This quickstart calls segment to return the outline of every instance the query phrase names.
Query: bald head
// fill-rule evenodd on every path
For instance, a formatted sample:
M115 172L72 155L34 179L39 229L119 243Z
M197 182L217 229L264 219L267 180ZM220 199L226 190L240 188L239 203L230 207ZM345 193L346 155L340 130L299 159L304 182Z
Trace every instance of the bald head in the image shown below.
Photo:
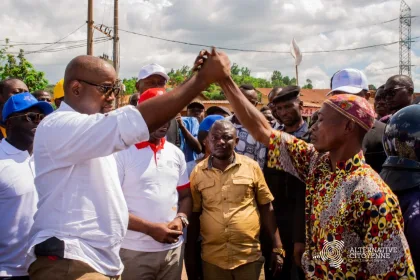
M129 104L135 106L137 106L140 95L138 92L130 96L129 100Z
M389 89L390 87L394 87L397 86L406 88L413 93L414 87L413 81L412 80L409 76L403 75L394 75L388 79L384 87L384 88Z
M219 120L215 121L210 130L209 132L210 134L213 129L218 129L222 128L231 132L236 136L236 129L232 123L228 120L222 119L223 120Z
M16 78L9 78L0 82L0 103L5 103L12 95L24 92L29 92L28 88L25 83L21 80Z
M396 75L389 78L386 83L384 87L384 93L388 107L391 113L394 113L399 110L407 106L411 105L413 97L414 89L414 85L412 80L409 76L403 75Z
M258 103L258 95L256 89L251 85L244 84L239 87L241 91L244 95L252 104L256 106Z
M106 113L112 110L113 108L115 98L114 94L110 94L110 89L113 88L116 82L117 76L113 66L104 60L91 56L83 55L75 58L67 65L64 78L64 92L65 94L64 101L75 110L81 113L89 114L102 113Z
M115 68L114 70L113 66L104 60L93 56L85 55L81 55L71 60L67 66L65 71L64 82L64 92L68 91L69 84L74 80L85 80L89 81L98 80L102 76L113 74L116 78Z

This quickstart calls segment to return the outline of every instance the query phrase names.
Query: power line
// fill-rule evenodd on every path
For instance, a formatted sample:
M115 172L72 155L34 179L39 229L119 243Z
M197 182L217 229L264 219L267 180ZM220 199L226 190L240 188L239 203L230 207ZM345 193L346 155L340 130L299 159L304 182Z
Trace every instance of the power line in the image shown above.
M61 48L59 46L59 48L43 50L33 51L25 51L25 55L35 54L44 53L49 53L58 52L66 50L74 49L84 47L88 46L87 45L87 43L85 41L84 43L72 45ZM106 37L105 38L101 37L102 38L99 38L92 43L97 44L107 42L112 39L110 39ZM7 52L7 54L18 54L18 52Z
M352 51L386 46L394 45L399 43L399 41L393 41L395 42L384 43L352 48L341 49L331 50L324 50L304 51L301 53L306 54L331 53L337 52ZM203 47L210 48L213 46L209 45L201 44L182 41L168 39L160 37L144 34L126 30L120 29L120 31L140 36L158 40L174 43L182 44L186 45ZM284 54L290 54L290 52L288 51L261 50L232 48L220 47L218 45L217 49L234 51L247 52L263 53Z
M41 51L47 49L49 47L62 41L68 37L76 32L84 26L85 26L86 22L83 23L83 24L73 31L71 32L67 35L57 41L53 44L46 46L38 50L39 51Z
M61 51L73 49L87 46L87 43L82 43L82 44L67 46L68 47L59 48L37 51L29 51L24 54L44 53L60 52ZM112 39L106 38L99 40L94 40L93 42L94 44L103 43L108 41Z
M21 42L9 41L10 43L11 44L1 45L0 46L6 46L10 47L19 46L23 46L28 45L26 46L37 45L49 45L60 44L77 43L87 41L84 39L80 40L62 41L58 43L56 42L42 42L35 43L27 42ZM103 38L108 38L104 36L105 37L99 37L96 39Z

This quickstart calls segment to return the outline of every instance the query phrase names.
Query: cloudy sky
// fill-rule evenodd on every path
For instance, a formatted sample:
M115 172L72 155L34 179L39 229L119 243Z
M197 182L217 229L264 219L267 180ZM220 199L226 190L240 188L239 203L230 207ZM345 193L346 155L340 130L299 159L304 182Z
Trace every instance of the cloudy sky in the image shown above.
M232 48L279 51L289 51L291 41L294 36L302 51L336 50L399 41L399 20L378 24L399 17L400 1L366 0L156 0L120 0L120 29L181 41ZM0 19L0 41L7 37L13 42L37 43L54 42L74 31L86 21L87 9L87 0L2 0ZM399 65L399 47L397 43L389 46L354 51L314 54L304 54L300 69L300 80L311 79L316 88L328 88L330 76L339 69L349 67L362 69L366 74L370 83L379 86L390 76L398 73L398 68L382 69ZM120 77L136 76L141 66L153 62L161 64L168 70L186 65L191 65L200 47L177 44L120 32L121 48L121 60ZM227 51L231 61L250 68L254 76L269 78L273 70L280 70L284 75L294 76L293 58L288 54L277 54ZM63 75L65 67L71 58L86 53L86 46L63 51L28 54L27 58L40 70L45 71L50 83L56 83ZM94 24L113 25L113 0L94 0ZM412 44L412 64L419 66L412 69L416 90L420 91L420 39ZM420 36L420 4L420 0L405 0L412 9L412 16L419 16L412 20L412 37ZM94 55L112 54L112 42L105 42L94 46ZM86 25L67 37L64 41L86 40ZM23 45L8 51L16 51L23 47L27 52L41 49L47 45ZM43 51L81 44L76 42L50 46ZM104 36L95 31L95 37Z

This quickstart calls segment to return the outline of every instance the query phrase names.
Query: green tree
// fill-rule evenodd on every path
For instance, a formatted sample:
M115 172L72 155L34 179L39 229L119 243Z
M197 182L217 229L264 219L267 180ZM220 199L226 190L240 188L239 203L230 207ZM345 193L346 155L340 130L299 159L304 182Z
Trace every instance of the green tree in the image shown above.
M377 89L373 84L369 84L371 85L368 85L368 89L371 90L376 90Z
M0 80L6 79L12 77L21 79L28 87L31 92L36 90L43 89L48 86L48 81L45 77L45 73L41 71L37 71L30 62L26 59L24 55L24 51L21 49L19 53L16 57L12 54L6 54L8 48L7 46L0 51ZM8 42L6 39L6 45Z
M191 68L188 66L183 65L180 69L174 70L173 68L168 74L169 78L170 76L169 84L172 86L178 86L184 82L191 74Z
M280 71L275 70L273 73L271 77L271 82L273 87L281 87L285 86L284 82L283 81L283 77Z
M296 85L296 79L287 76L283 76L280 71L274 71L272 75L270 80L262 78L256 78L251 75L251 70L247 67L240 67L238 64L234 63L231 67L231 72L232 78L237 85L246 84L250 84L257 88L270 88L274 86L279 86L283 87L289 85ZM184 82L191 74L191 68L187 66L184 66L179 69L172 69L168 74L169 78L170 76L169 84L174 87L178 86ZM202 93L207 97L212 100L224 100L226 99L225 95L221 92L221 88L216 84L212 84ZM312 83L305 85L309 88L312 88ZM261 101L261 94L259 94L259 98ZM127 85L127 92L129 92Z
M122 81L125 86L126 87L125 92L126 95L130 95L136 92L136 88L135 87L137 80L137 78L133 77L129 79L124 78L123 81Z
M306 85L305 85L301 88L306 89L313 89L312 81L310 79L306 79Z

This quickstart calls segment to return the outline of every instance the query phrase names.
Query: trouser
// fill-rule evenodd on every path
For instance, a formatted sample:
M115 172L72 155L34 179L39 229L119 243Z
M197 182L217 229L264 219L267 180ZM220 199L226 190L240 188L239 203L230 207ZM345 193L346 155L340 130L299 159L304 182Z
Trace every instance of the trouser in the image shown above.
M184 252L184 245L181 245L176 248L160 252L142 252L125 249L120 249L120 256L125 267L122 276L124 280L180 280L183 266Z
M264 257L261 257L260 259L254 262L248 263L231 270L221 268L217 266L204 261L203 262L203 268L204 280L259 280L259 279L264 261Z
M36 261L31 264L29 268L29 275L31 280L121 280L121 276L107 276L100 273L96 271L91 267L87 264L81 261L69 259L55 257L55 258L44 256L37 256Z

